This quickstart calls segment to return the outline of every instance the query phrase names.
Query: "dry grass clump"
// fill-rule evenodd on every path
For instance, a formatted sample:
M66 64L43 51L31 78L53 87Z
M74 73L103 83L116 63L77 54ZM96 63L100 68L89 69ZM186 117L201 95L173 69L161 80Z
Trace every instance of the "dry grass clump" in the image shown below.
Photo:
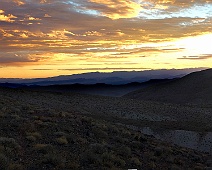
M19 120L21 118L20 115L16 114L12 114L11 117L13 119Z
M143 148L144 147L143 143L142 143L139 141L132 141L130 144L131 148L139 150Z
M65 145L68 144L68 141L66 137L65 136L61 136L61 137L55 139L56 142L61 145Z
M4 154L0 153L0 169L3 170L7 170L9 165L9 163L8 159Z
M117 153L122 156L127 157L129 157L130 156L132 152L131 153L131 148L127 146L126 146L122 145L124 146L120 146L116 148L115 148Z
M99 128L95 127L93 127L92 130L92 132L97 139L104 139L108 138L108 133Z
M95 144L90 144L88 149L82 156L82 161L86 166L90 165L89 166L93 167L93 166L109 168L113 168L117 167L118 168L122 168L126 166L126 161L119 155L117 155L115 151L111 150L111 147L108 145L97 143L93 143Z
M130 159L131 168L132 167L136 167L134 168L139 167L142 165L142 162L136 157L134 157Z
M107 151L107 149L105 145L98 143L93 143L95 144L91 144L89 147L89 148L93 153L98 154L102 154Z
M27 132L26 135L29 136L33 136L37 139L41 139L42 137L42 135L38 132Z
M60 118L64 118L68 116L70 114L68 112L62 111L59 112L54 110L51 110L51 113L48 115L51 117Z
M100 156L100 155L94 153L90 150L88 150L84 152L81 156L81 164L83 164L85 166L89 165L93 165L100 166L102 163Z
M36 140L36 138L34 136L30 135L31 136L26 136L26 139L31 142L35 142Z
M41 159L40 164L43 165L47 165L47 167L58 168L64 168L65 164L66 161L59 155L53 154L47 154Z
M27 134L26 139L32 142L36 142L35 141L42 138L42 135L38 132L26 132L26 136Z
M5 113L2 111L0 111L0 118L4 118L5 117Z
M104 153L103 153L101 157L103 165L107 166L105 167L110 167L110 168L114 166L120 167L124 167L126 163L125 161L118 156L110 152L106 152Z
M114 134L118 134L120 132L118 128L114 125L108 125L108 130L112 133Z
M33 146L33 150L34 150L39 153L45 154L50 153L54 153L55 147L54 149L53 145L49 144L36 144Z
M9 164L8 169L9 170L24 170L25 169L23 165L22 164L18 164L13 163Z
M5 147L3 148L8 148L19 149L20 147L20 145L14 140L16 139L4 137L0 137L0 147L1 145Z
M66 136L67 138L68 134L64 132L55 132L54 135L60 137L62 136Z

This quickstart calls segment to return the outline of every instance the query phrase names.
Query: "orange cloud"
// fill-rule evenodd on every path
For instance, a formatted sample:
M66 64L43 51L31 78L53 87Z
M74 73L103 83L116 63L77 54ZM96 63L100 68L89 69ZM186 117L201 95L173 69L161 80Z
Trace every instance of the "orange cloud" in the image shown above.
M26 3L22 0L13 0L13 3L14 1L17 5L21 6L19 5L24 5Z
M212 21L211 17L203 17L185 16L174 17L167 15L174 9L185 9L198 1L186 0L182 2L187 3L181 7L180 1L165 1L148 0L144 1L126 0L74 0L70 1L46 0L15 1L1 0L0 20L1 24L0 33L1 46L0 47L0 65L19 66L43 65L43 69L48 64L48 69L55 67L66 68L67 64L73 65L75 69L80 69L83 64L85 68L96 69L92 66L98 65L103 67L106 64L116 67L126 68L132 64L136 67L141 68L143 64L151 68L166 67L185 67L187 63L196 62L196 67L198 61L189 56L200 56L198 62L202 58L205 63L204 67L209 65L211 58L210 56L201 56L201 54L208 54L212 53L197 45L193 51L188 44L194 45L194 41L186 42L187 46L183 45L179 45L166 46L166 43L183 38L206 34L211 34ZM155 9L159 10L158 17L149 19L141 16L147 11L151 15ZM192 60L178 60L179 56L187 56L184 58ZM169 17L160 17L161 11ZM201 0L201 3L210 3ZM162 63L171 63L165 65ZM197 53L197 49L201 49ZM17 15L18 19L15 19Z
M14 20L12 19L16 18L17 18L17 17L11 14L6 15L3 13L6 13L2 10L0 10L0 21L10 22L14 22Z
M93 5L89 5L88 8L93 9L99 11L102 15L112 19L129 18L137 17L141 9L142 9L140 4L135 2L131 0L119 0L115 1L111 0L88 0L93 3Z

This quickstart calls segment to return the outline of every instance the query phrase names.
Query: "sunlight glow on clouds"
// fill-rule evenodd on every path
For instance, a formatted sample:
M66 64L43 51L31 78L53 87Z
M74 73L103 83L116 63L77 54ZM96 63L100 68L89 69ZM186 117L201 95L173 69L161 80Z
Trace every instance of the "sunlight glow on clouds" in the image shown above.
M170 68L201 67L211 67L212 63L212 53L211 49L212 39L212 1L204 0L128 0L21 0L0 0L0 77L42 77L63 74L70 74L91 71L103 71L143 69L147 68L151 69Z
M11 14L6 15L4 14L5 12L4 11L0 9L0 21L10 22L14 22L13 18L14 20L14 18L18 18L17 17Z

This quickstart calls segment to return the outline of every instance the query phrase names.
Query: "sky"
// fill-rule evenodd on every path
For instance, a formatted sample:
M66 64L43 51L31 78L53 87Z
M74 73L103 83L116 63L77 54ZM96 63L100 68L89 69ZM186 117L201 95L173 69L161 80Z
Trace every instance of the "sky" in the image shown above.
M161 69L179 69L183 68L212 67L212 0L0 0L0 78L27 78L50 77L60 75L68 75L89 72L102 72L142 70Z

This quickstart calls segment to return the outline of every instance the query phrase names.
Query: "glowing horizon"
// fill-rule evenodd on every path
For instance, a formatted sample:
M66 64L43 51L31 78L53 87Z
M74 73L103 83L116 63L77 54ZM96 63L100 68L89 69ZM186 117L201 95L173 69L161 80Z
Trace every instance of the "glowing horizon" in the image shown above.
M0 78L28 78L49 77L61 75L67 75L95 71L113 72L112 71L160 69L174 69L205 67L212 68L212 2L205 0L189 0L184 2L180 1L168 0L159 1L153 0L117 0L117 2L110 0L84 0L80 1L74 0L1 0L0 6Z

